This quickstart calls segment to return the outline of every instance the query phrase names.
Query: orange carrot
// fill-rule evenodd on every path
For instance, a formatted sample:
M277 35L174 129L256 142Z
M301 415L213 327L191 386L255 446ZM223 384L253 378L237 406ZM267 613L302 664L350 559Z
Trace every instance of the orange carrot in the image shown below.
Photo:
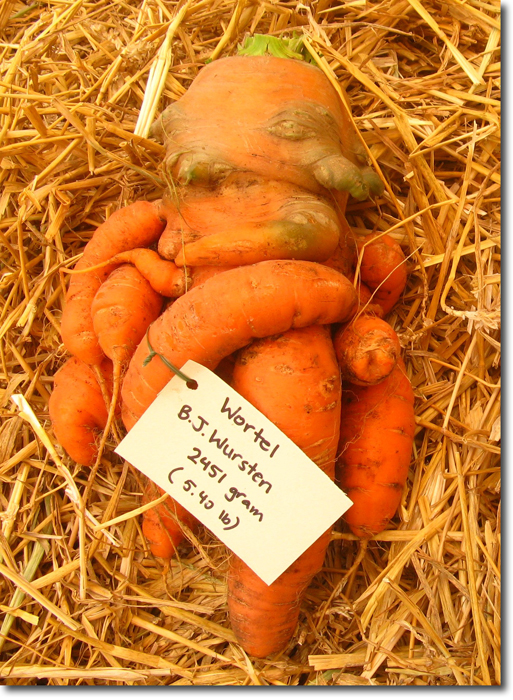
M322 71L307 62L266 56L244 55L217 60L205 66L184 95L164 112L153 126L151 133L167 145L165 168L175 181L184 183L211 184L222 180L235 171L251 172L271 180L284 180L314 192L324 192L324 188L347 191L358 199L364 199L372 192L380 192L382 188L379 178L366 167L366 155L342 101Z
M381 381L392 372L400 355L400 344L397 335L390 325L380 318L367 314L362 314L340 328L336 331L333 341L343 380L347 380L353 383L365 386L375 384Z
M341 487L354 504L345 514L344 518L354 534L363 539L370 538L383 530L394 515L400 503L410 464L414 432L413 391L405 370L404 364L400 358L392 373L382 382L373 386L344 385L342 405L341 437L337 467L337 474Z
M340 234L339 243L336 249L330 258L322 263L340 272L351 279L353 276L353 269L356 265L358 249L357 244L357 239L347 221L342 208L338 213L340 228ZM367 313L371 313L380 317L384 315L384 311L376 297L365 283L359 279L356 288L359 299L359 303L360 309ZM360 241L360 249L362 244ZM339 195L342 193L335 193Z
M90 466L94 464L98 451L99 434L106 426L108 414L106 404L95 374L92 368L73 356L58 371L55 376L54 388L49 401L49 413L56 438L73 460L83 465ZM105 358L100 365L100 369L109 385L112 381L112 363Z
M130 205L112 214L95 232L92 238L86 246L82 257L75 269L84 269L104 262L119 253L133 248L149 246L157 240L164 229L165 223L159 216L159 204L141 201ZM63 341L68 351L88 364L98 365L104 357L93 328L91 313L91 306L93 299L101 284L113 270L107 266L96 271L72 276L61 323L61 330Z
M340 424L341 382L329 330L322 326L312 326L290 331L276 337L256 340L238 354L233 377L233 387L271 420L325 472L333 479ZM303 594L313 577L321 567L330 538L330 529L313 544L269 587L239 558L232 554L228 579L228 605L232 629L246 652L257 657L264 657L281 650L288 644L296 627Z
M356 310L356 294L352 285L343 275L319 264L299 261L268 261L245 267L239 267L216 275L178 299L157 320L149 329L149 338L152 348L179 369L190 358L214 370L223 358L249 343L254 338L263 337L314 324L327 324L345 321ZM144 367L143 362L149 354L148 342L145 338L136 350L123 383L123 418L126 428L130 429L174 374L157 356Z
M382 307L384 314L388 313L397 302L405 288L407 279L407 273L405 257L400 246L389 235L381 235L378 239L373 234L358 241L359 252L363 250L361 269L361 278L372 291L372 302L378 304Z
M91 313L93 321L93 328L100 346L105 354L113 362L113 387L107 422L97 455L100 457L112 423L118 399L122 371L127 366L135 349L145 334L149 324L157 318L162 308L162 298L149 284L136 268L130 265L123 265L113 271L96 293L91 306Z
M232 554L228 576L228 606L231 625L238 641L248 654L258 658L264 658L285 648L294 634L298 621L303 596L316 573L321 569L332 532L327 531L302 554L281 576L268 586L239 558Z
M100 454L108 432L119 390L122 368L127 365L135 349L145 334L149 325L158 317L162 306L162 296L156 292L139 271L131 265L123 265L113 271L97 292L92 304L93 327L103 351L113 362L113 384L112 401L99 450ZM183 534L178 523L172 518L172 511L191 528L195 518L170 498L162 504L145 512L143 518L143 532L150 543L152 553L156 556L168 558L175 552L175 548L183 538ZM149 502L165 493L148 479L142 504Z
M197 529L198 523L197 519L169 496L164 502L155 507L149 509L143 513L143 522L142 527L143 533L150 545L151 552L155 556L168 559L174 555L178 546L185 539L181 523L193 531ZM147 478L143 497L142 506L164 495L164 491Z
M330 478L334 478L333 452L337 450L340 415L340 374L329 328L324 325L312 325L253 341L237 353L233 375L232 386L265 415L315 462Z
M270 221L260 225L240 224L234 231L228 230L218 235L204 237L193 243L188 244L175 258L177 266L190 265L246 265L268 260L286 259L305 260L321 262L327 259L333 252L338 242L339 234L337 226L328 221L325 226L311 216L309 222L281 221Z

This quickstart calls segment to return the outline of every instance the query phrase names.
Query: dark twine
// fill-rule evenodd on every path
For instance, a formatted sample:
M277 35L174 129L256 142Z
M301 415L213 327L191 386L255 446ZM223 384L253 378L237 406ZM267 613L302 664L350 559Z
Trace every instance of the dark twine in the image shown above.
M149 326L146 333L146 339L150 352L143 362L143 367L146 367L152 360L156 356L158 356L165 366L185 382L189 389L197 389L198 385L197 381L189 377L165 358L162 354L156 351L152 346L149 339Z

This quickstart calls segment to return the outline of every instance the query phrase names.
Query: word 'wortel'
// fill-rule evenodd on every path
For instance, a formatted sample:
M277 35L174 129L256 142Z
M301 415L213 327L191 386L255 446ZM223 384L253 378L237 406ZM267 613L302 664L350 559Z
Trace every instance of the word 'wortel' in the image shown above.
M227 413L229 420L232 420L235 425L243 428L243 432L253 431L255 436L254 442L259 444L259 446L263 451L268 452L271 446L271 443L263 437L263 428L261 428L257 431L255 426L249 423L240 413L242 409L240 406L236 409L230 409L228 404L229 400L227 396L221 409L221 413ZM280 446L279 443L272 448L269 456L270 458L274 457Z

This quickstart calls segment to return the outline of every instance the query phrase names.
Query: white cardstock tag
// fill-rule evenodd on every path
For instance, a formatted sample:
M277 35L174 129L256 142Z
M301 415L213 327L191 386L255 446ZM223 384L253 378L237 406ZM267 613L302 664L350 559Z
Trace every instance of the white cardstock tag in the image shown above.
M353 504L348 497L283 433L259 411L210 370L193 361L189 361L181 368L183 373L198 382L198 389L190 389L182 379L175 376L165 387L117 448L116 452L150 478L197 518L250 567L265 583L270 584Z

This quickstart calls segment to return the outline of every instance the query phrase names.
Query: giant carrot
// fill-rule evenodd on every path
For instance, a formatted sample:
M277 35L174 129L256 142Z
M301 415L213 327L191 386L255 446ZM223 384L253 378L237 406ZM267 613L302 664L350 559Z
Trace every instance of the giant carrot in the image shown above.
M278 336L254 341L238 354L233 376L233 387L271 420L325 472L333 479L340 423L341 382L330 334L326 327L312 326L290 331ZM297 624L303 592L322 565L325 553L330 540L330 531L327 531L313 544L269 587L239 558L232 554L228 580L228 603L231 625L240 644L253 656L264 657L283 649L291 639Z

